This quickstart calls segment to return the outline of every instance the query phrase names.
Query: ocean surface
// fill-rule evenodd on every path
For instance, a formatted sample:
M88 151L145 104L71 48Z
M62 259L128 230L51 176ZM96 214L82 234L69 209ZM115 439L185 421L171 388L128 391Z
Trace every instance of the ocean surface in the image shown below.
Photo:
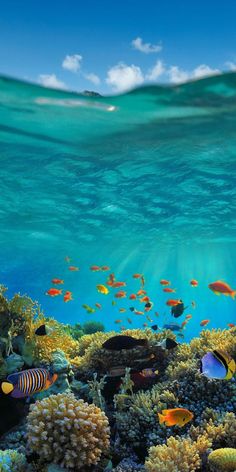
M130 301L128 297L140 288L140 280L132 277L135 272L145 276L145 289L155 306L149 314L154 323L161 327L166 322L183 322L186 314L193 314L184 331L186 341L199 334L201 320L209 318L208 328L227 327L227 323L236 322L236 301L229 297L217 296L208 288L208 284L220 279L236 290L236 73L229 73L173 87L156 86L140 88L120 96L102 97L88 97L74 93L48 89L2 77L0 83L0 282L8 287L9 298L16 292L28 295L39 302L44 312L60 321L73 324L90 320L102 321L107 330L125 327L143 327L143 323L152 324L144 315L136 316L128 309L133 306L140 310L144 307L139 301ZM90 265L108 265L118 281L126 281L127 298L117 300L117 305L111 306L115 291L111 287L108 296L97 292L96 285L105 283L110 272L91 272ZM54 277L65 279L63 289L73 292L73 300L64 304L62 296L52 297L45 295ZM170 314L170 309L166 304L167 298L181 298L188 308L176 321ZM168 279L177 293L169 294L163 292L160 279ZM103 307L92 314L87 314L81 305L100 303ZM65 256L72 258L70 264L79 267L79 271L69 272ZM190 279L198 280L198 287L191 287ZM126 308L128 312L120 313L118 308ZM132 325L127 322L127 317L132 318ZM122 319L120 324L115 324L115 319ZM196 303L196 309L191 306L192 300Z

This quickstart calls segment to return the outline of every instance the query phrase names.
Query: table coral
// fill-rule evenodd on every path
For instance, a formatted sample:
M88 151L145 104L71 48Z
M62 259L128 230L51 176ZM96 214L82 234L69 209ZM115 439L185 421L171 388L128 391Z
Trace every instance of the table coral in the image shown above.
M219 472L234 472L236 469L236 448L220 448L210 453L208 460L212 471Z
M60 394L53 395L31 406L27 421L28 446L34 452L40 451L40 457L42 461L51 462L56 463L67 469L80 470L83 466L88 465L97 464L101 458L101 454L107 450L109 445L109 431L108 420L104 413L97 407L93 404L89 405L82 400L78 400L71 394Z

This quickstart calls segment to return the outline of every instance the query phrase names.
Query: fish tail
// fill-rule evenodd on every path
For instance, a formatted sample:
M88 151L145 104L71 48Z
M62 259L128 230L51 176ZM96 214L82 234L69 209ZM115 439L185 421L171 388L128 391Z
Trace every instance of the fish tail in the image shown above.
M159 420L160 424L164 423L166 419L166 417L160 413L158 413Z
M231 296L234 300L236 295L236 290L234 290L231 292Z

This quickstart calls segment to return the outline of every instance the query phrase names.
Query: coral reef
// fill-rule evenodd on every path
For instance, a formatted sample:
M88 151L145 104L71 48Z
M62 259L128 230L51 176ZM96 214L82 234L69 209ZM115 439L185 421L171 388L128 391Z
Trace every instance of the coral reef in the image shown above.
M33 405L27 419L28 445L31 450L36 452L40 450L40 459L48 462L52 462L58 464L67 469L79 470L86 465L97 464L101 458L101 454L107 450L109 446L109 431L108 420L103 412L93 404L89 405L82 400L76 400L73 394L60 394L53 395Z
M6 450L4 451L0 451L0 471L3 472L22 472L27 469L26 468L26 459L24 455L16 451L10 450Z
M219 449L214 450L216 451L211 452L208 458L208 461L212 471L219 472L234 472L236 469L236 448L221 448Z

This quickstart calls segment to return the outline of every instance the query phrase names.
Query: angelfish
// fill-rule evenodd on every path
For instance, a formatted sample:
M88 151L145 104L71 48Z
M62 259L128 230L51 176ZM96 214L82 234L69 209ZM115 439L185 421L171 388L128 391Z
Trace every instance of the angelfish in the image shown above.
M46 369L42 368L35 368L11 374L7 377L7 381L2 382L1 387L3 393L8 394L14 398L21 398L28 397L33 394L48 389L57 379L58 375L52 373Z

